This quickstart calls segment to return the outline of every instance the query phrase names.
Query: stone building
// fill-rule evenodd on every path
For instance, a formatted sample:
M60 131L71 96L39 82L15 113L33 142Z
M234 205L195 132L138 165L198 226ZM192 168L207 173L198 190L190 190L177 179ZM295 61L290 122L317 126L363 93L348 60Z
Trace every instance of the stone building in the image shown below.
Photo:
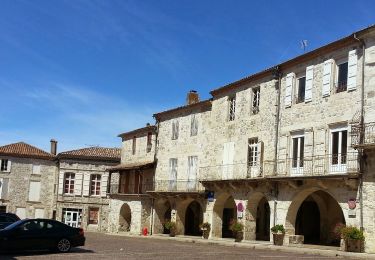
M110 187L109 194L110 198L109 219L109 232L128 232L132 234L140 234L145 227L148 232L152 232L152 207L153 201L148 192L154 190L155 155L156 131L156 127L149 124L145 127L118 135L122 138L121 163L109 169L110 179Z
M374 158L375 92L375 27L373 26L285 62L222 87L211 91L212 99L200 102L197 96L185 106L155 114L157 143L155 155L156 163L154 191L148 192L154 200L152 214L154 234L164 232L162 225L168 218L176 221L178 235L199 235L197 224L203 222L211 223L211 237L229 237L233 235L229 229L230 222L234 220L242 222L245 226L244 235L247 240L272 240L269 227L281 223L287 228L285 243L301 243L339 246L339 239L333 235L333 228L340 223L356 226L364 230L366 238L365 248L367 252L374 252L375 241L373 196L375 192ZM131 142L129 137L128 149L122 149L126 153L130 152Z
M9 212L16 213L21 219L28 218L53 218L55 214L54 210L55 202L54 194L57 172L55 157L55 141L51 140L51 153L46 152L38 148L23 142L14 143L0 147L0 212Z
M108 183L108 173L107 169L119 163L121 150L117 148L89 147L70 151L62 152L57 155L59 173L56 198L57 220L61 221L73 227L80 227L90 231L107 231L108 223L109 199L107 195Z

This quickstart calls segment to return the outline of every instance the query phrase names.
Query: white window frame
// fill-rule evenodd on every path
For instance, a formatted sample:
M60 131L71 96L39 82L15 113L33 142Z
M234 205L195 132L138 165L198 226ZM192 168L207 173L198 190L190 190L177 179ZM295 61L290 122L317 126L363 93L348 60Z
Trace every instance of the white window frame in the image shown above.
M77 209L63 208L63 213L62 211L63 217L63 219L62 219L64 223L72 227L80 227L81 225L82 214L82 210L81 209ZM75 221L74 219L75 217Z
M252 99L251 110L252 114L257 114L259 113L260 99L260 86L257 87L253 88L252 89Z
M300 166L301 159L300 155L302 146L301 143L302 137L304 140L303 144L305 144L305 137L304 133L302 134L295 134L291 136L291 150L290 148L291 154L291 158L290 164L291 170L291 175L303 175L304 169L304 160L302 166ZM294 139L297 139L297 156L296 167L294 167L294 160L293 156L294 150ZM303 153L303 157L302 160L306 159L305 158ZM303 146L303 150L305 150L304 148Z
M101 188L102 176L99 174L92 174L90 177L90 196L100 196L101 194Z
M341 59L337 62L335 62L335 74L334 89L334 93L346 92L348 89L348 80L346 77L346 90L338 92L337 92L339 81L338 83L339 70L339 66L345 63L347 63L347 70L348 70L347 74L349 74L349 63L348 58L344 58L346 59Z
M302 74L297 78L296 79L295 85L296 87L296 91L295 91L297 96L296 97L296 103L304 103L306 98L305 93L306 95L306 76L304 73L302 76ZM303 92L304 98L303 100L299 100L300 92L299 86L300 80L300 79L304 78L305 78L305 88Z
M76 174L71 172L68 172L64 173L63 191L63 194L66 195L74 195L75 193L75 184ZM68 188L69 192L66 192L66 183L67 179L69 181L68 186L70 187ZM70 188L73 183L73 187L72 189ZM69 175L69 178L67 178L67 175ZM72 177L73 175L73 179Z
M228 121L234 121L236 116L236 96L234 95L229 97L228 98Z
M349 134L347 125L342 127L339 127L330 129L329 152L329 165L330 167L329 172L333 174L347 173L347 159L346 157L345 163L342 163L341 151L342 145L342 132L345 131L347 132L347 141L346 156L348 153L348 140ZM339 132L338 147L337 160L337 164L333 164L332 162L333 158L333 133L336 133L334 132Z

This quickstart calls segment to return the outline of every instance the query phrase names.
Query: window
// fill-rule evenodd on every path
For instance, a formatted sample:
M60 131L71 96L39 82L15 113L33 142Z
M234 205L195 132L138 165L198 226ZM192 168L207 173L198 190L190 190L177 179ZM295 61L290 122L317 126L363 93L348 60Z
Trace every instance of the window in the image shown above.
M172 190L176 190L177 186L177 164L178 162L177 158L170 158L169 161L169 190L174 191Z
M101 175L97 174L93 174L92 176L91 174L90 187L90 195L100 195L101 178Z
M305 95L306 81L306 77L302 77L298 79L298 90L297 103L300 103L305 101Z
M292 167L295 168L303 167L304 163L304 136L295 136L293 137L292 138Z
M6 213L6 206L0 206L0 213Z
M35 174L39 175L40 173L41 166L39 165L33 165L32 168L32 174Z
M177 140L179 135L179 124L178 120L173 120L172 125L172 140Z
M347 130L345 129L336 129L331 131L331 154L332 152L331 164L340 166L346 164L347 158Z
M337 77L336 93L342 92L347 90L347 86L348 70L348 62L344 62L346 63L339 64L337 67L338 72Z
M75 175L75 173L65 173L64 188L64 193L67 194L74 194Z
M259 162L258 157L259 157L258 144L258 138L251 138L250 140L249 138L248 151L248 160L249 166L258 166Z
M43 229L44 224L45 223L38 220L30 220L21 225L20 226L19 228L24 231L41 231L39 230Z
M30 181L29 188L29 195L28 200L31 201L40 201L40 191L41 185L40 181Z
M194 114L192 115L191 116L191 136L196 136L198 132L198 121L195 114Z
M0 171L5 172L9 172L10 170L10 161L7 159L4 159L0 160Z
M62 222L72 227L80 227L81 225L82 209L63 208L62 215Z
M8 187L9 179L7 178L0 178L0 199L8 199Z
M198 161L198 157L196 156L189 156L188 159L188 190L195 190L196 188L197 181L197 176L198 166L197 168Z
M230 97L228 100L229 104L229 121L233 121L235 118L235 114L236 100L235 95L234 97Z
M252 108L252 112L253 114L257 114L259 112L260 96L260 87L256 87L258 88L253 88L253 93Z
M146 150L148 154L151 150L152 148L152 132L148 132L147 137L147 145Z
M136 136L134 136L132 140L132 154L135 155L136 151Z
M88 224L90 224L97 225L98 224L99 208L90 208L89 211L89 215Z

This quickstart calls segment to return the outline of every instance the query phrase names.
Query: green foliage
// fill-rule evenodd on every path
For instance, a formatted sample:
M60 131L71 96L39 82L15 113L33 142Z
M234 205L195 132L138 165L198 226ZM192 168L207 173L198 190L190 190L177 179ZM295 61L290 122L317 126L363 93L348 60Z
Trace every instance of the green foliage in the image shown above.
M211 224L207 222L205 222L200 225L200 229L205 230L209 230L211 228Z
M272 233L278 234L277 233L281 234L279 233L285 234L285 230L284 226L280 224L281 225L275 225L275 226L271 228Z
M165 221L164 227L168 230L175 230L176 228L176 222L171 221L167 221L166 223Z
M356 227L350 226L346 226L348 227L343 227L341 230L341 234L344 239L347 240L349 239L358 240L364 241L365 239L363 232Z
M239 232L243 231L244 227L245 226L241 223L237 221L233 221L230 226L230 230L232 230L234 232Z

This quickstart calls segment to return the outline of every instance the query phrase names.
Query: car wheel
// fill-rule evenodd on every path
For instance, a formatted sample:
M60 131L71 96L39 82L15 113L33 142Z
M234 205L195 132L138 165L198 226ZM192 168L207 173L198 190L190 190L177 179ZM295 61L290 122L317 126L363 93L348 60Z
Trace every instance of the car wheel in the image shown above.
M71 247L71 244L69 240L65 238L63 238L59 240L57 244L57 248L58 252L62 252L62 253L70 251Z

